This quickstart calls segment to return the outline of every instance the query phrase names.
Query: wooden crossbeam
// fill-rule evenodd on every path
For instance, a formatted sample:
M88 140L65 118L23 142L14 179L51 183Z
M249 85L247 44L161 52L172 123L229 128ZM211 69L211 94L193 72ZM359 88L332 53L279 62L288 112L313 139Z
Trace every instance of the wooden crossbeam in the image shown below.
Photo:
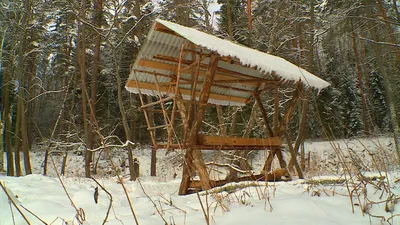
M257 146L261 147L276 146L281 146L282 144L282 139L278 137L264 138L254 138L232 137L212 136L204 135L199 135L198 138L198 144L200 145L217 146L222 145L239 147L237 146L246 146L253 147Z
M255 95L254 95L258 106L262 114L262 117L264 121L265 127L266 125L267 132L269 137L273 137L274 135L269 122L267 114L263 105L261 99L259 95L259 93L255 93Z
M134 69L134 71L141 73L147 73L152 75L157 76L167 77L173 80L176 80L176 75L172 74L167 74L154 72L143 70ZM236 87L221 85L223 84L213 84L213 86L225 89L251 93L254 91L252 90L250 90ZM193 81L194 80L181 77L180 80L179 84L192 84ZM168 84L173 85L177 83L175 82L162 82L158 84L161 86L167 86L165 85L160 85L163 84Z
M214 83L232 83L249 84L253 84L251 83L259 84L263 83L268 84L272 84L274 85L279 83L279 81L272 80L260 79L256 78L258 79L220 79L214 80Z
M225 145L226 146L218 145L194 145L190 147L194 149L204 150L208 150L212 151L219 150L237 150L241 151L254 150L260 150L265 151L265 149L271 149L282 148L282 146L255 146L257 145L251 146L237 146L229 145L231 146ZM177 144L173 143L175 144L170 144L169 147L171 149L182 149L182 145L181 144ZM167 144L158 143L158 149L168 148L167 147L168 144Z
M147 130L153 130L162 128L166 128L172 126L169 124L163 124L165 125L161 125L152 127L148 127Z
M246 74L241 73L227 69L218 67L217 68L216 72L228 74L232 76L235 76L239 78L247 78L251 79L256 77ZM164 61L177 63L179 60L178 58L167 56L161 55L157 55L152 57L155 59L164 60ZM182 63L186 65L189 65L194 62L190 60L182 60ZM207 64L200 64L200 67L205 69L209 68ZM254 70L254 72L259 72L255 70Z
M167 27L162 24L158 23L156 23L154 27L154 30L164 33L172 35L183 38L182 36L171 30Z
M289 175L290 177L289 172L285 169L278 169L268 173L266 177L265 174L257 174L240 177L238 179L239 182L244 181L267 181L271 182L285 180L290 180ZM215 185L212 187L217 187L222 186L233 181L226 179L223 180L212 180L211 183ZM201 188L201 184L199 180L194 180L190 182L189 188L194 188L199 189ZM285 179L282 177L286 177Z
M170 97L163 98L157 101L146 104L141 106L141 108L145 108L159 104L173 99L175 97L171 96L168 96Z
M212 99L224 101L234 102L242 104L246 104L247 100L246 98L237 97L233 96L222 95L220 94L210 93L210 97L208 98ZM136 83L138 84L139 88L146 90L150 90L157 91L157 89L156 85L152 83L140 82L129 80L126 85L127 87L136 88L137 88ZM190 96L191 95L191 91L186 89L181 89L180 87L180 91L182 95L186 95ZM162 86L161 85L160 90L164 92L168 92L168 87L166 86ZM196 91L196 97L200 96L200 91Z
M163 70L167 71L174 72L177 70L177 65L167 64L168 63L159 62L151 60L142 59L138 61L138 66L150 68L155 69ZM236 77L219 73L217 73L215 77L216 80L238 80L238 77ZM205 77L206 75L206 71L204 70L200 70L199 72L199 76L201 77ZM250 86L257 86L259 85L252 83L247 84ZM246 78L249 79L254 79L254 77L250 77L252 78ZM266 79L265 79L265 81L270 81Z
M301 84L299 83L297 88L296 89L293 93L293 95L290 101L285 114L282 118L280 124L278 131L276 135L277 136L281 137L284 133L286 129L286 127L289 122L294 111L295 106L299 98L301 89Z

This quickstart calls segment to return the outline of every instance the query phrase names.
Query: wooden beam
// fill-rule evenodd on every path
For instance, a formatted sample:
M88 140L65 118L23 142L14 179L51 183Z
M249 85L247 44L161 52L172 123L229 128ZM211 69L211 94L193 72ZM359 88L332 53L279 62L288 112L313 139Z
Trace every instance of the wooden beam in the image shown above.
M141 106L141 108L145 108L159 104L173 99L174 97L172 96L170 96L166 98L162 98L157 101L146 104Z
M282 139L278 137L264 138L250 138L234 137L212 136L203 135L199 135L198 138L198 143L199 145L220 146L224 145L227 146L232 146L236 147L240 146L259 147L281 146L282 144Z
M199 103L200 103L197 110L197 116L193 122L190 133L189 140L189 144L193 144L192 145L196 144L197 137L198 135L198 131L200 128L202 121L204 117L204 114L207 102L208 102L209 98L213 98L211 92L211 88L216 72L218 64L219 57L216 55L212 55L210 59L209 68L207 72L207 76L205 78L203 82L202 89L199 96Z
M281 178L284 177L290 177L289 172L285 169L277 169L273 171L268 173L266 177L265 174L257 174L245 176L238 178L238 182L245 181L267 181L271 182L285 180ZM222 186L228 183L229 183L233 182L227 179L223 179L225 180L215 180L213 181L214 187ZM201 188L201 184L199 180L194 180L190 182L189 188L194 188L199 189ZM289 178L284 179L289 181Z
M185 39L185 38L175 32L171 30L167 27L162 24L158 23L156 23L154 27L154 30L157 31L168 34L183 38Z
M142 94L141 93L140 87L137 81L132 81L131 84L130 82L131 87L136 87L138 89L139 97L140 101L142 106L145 105ZM157 144L155 139L155 135L153 130L149 130L149 132L153 146L156 151L157 148ZM149 119L148 112L144 109L143 108L144 115L148 128L151 127L151 121ZM136 80L137 80L136 72L134 70L134 75Z
M218 67L216 72L228 74L234 76L235 76L238 78L247 78L251 79L253 78L257 78L257 77L245 74L230 70ZM164 60L164 61L177 63L178 62L178 58L167 56L159 55L153 56L154 59ZM189 65L194 62L190 60L184 60L181 62L187 65ZM201 68L207 68L207 65L205 64L200 64ZM259 72L255 70L254 70L254 72Z
M169 64L161 62L159 62L151 60L141 59L140 61L139 59L138 66L140 66L155 69L163 70L172 72L176 72L177 68L177 65L173 64ZM234 77L232 76L226 75L219 73L217 73L215 79L222 80L238 80L238 77ZM206 71L204 70L199 70L199 76L203 77L206 76ZM254 84L250 83L249 86L257 86L257 84ZM252 80L255 77L251 77Z
M258 85L260 85L262 83L268 84L272 84L274 85L279 83L279 81L274 80L270 80L258 78L254 78L256 79L230 79L226 80L221 79L219 80L215 80L214 83L232 83L249 84L254 83Z
M258 106L260 110L261 111L265 126L266 126L268 136L271 137L275 136L274 135L269 122L267 114L263 105L261 99L259 95L259 93L255 93L254 96L256 100Z
M233 96L229 96L225 95L210 93L209 98L217 100L234 102L242 104L246 104L247 99ZM133 88L137 88L136 83L138 83L138 87L142 89L152 90L153 91L157 91L157 89L156 85L152 83L138 82L132 80L128 80L126 86L129 87ZM184 89L180 88L179 91L180 89L181 94L190 96L191 94L191 90ZM167 86L162 86L161 85L160 90L164 92L168 92L169 91ZM200 96L201 91L196 91L196 97Z
M156 76L168 77L169 78L172 80L176 79L176 76L171 74L172 75L160 73L143 70L134 69L134 71L142 73L145 73L150 74ZM213 84L213 86L215 86L221 88L232 90L236 90L238 91L251 93L254 91L245 89L234 87L217 84ZM191 84L193 80L192 79L182 78L181 78L179 79L183 81L178 82L181 84ZM160 86L163 86L163 83L160 83ZM166 83L171 83L169 82L163 82ZM184 81L186 82L181 82ZM177 82L172 82L175 83ZM248 85L251 86L253 85Z
M186 152L185 158L185 162L191 161L194 165L199 174L202 189L205 190L211 189L213 185L210 181L209 175L204 162L202 158L201 151L197 149L191 148L191 146L196 144L198 133L204 118L204 113L206 108L206 104L211 96L210 91L215 76L219 58L217 55L212 55L210 59L209 66L206 77L203 82L202 89L199 98L199 105L197 109L197 113L193 121L190 131L188 139L188 144L189 148ZM188 180L183 178L180 187L179 194L186 194L189 186ZM185 165L186 167L191 166L189 165Z
M258 67L254 66L243 65L237 57L224 56L220 56L220 61L222 61L226 62L230 64L233 64L238 65L247 68L257 70L257 68ZM192 52L198 55L204 56L206 57L210 57L211 55L211 53L205 53L200 51L189 49L185 49L184 51ZM196 45L196 48L202 48L200 47Z
M280 125L278 132L276 136L277 136L281 137L284 133L286 131L286 127L294 111L295 106L298 100L300 95L301 83L298 83L298 87L294 92L292 98L289 102L289 105L286 112L284 116L281 120Z
M237 150L241 151L254 150L260 150L265 151L265 149L271 149L282 148L282 146L255 146L257 145L251 146L235 146L229 145L231 146L225 145L226 146L216 145L192 145L191 148L195 149L204 150L208 150L212 151L219 150ZM186 148L181 144L178 144L174 143L169 146L170 149L182 149ZM158 149L162 149L167 147L167 144L158 144Z

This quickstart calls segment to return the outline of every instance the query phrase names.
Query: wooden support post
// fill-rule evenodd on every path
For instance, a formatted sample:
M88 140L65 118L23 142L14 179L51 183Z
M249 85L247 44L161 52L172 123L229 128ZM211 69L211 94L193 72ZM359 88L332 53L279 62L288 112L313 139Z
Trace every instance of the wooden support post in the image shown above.
M197 60L197 56L195 53L195 45L193 44L190 46L192 51L191 58L193 62L197 62L191 67L191 84L190 97L190 101L188 105L188 109L186 112L187 120L188 120L186 125L187 125L184 130L185 131L184 136L184 141L187 142L190 129L194 116L195 118L196 107L197 107L195 103L196 101L197 84L200 71L201 57L201 55ZM193 66L196 65L196 67Z
M173 127L175 119L175 115L177 107L177 97L179 90L180 77L182 62L181 64L183 56L184 58L183 50L184 52L184 47L182 47L180 53L179 61L178 63L176 81L175 80L174 98L173 107L171 115L170 124L171 125L168 132L168 136L167 151L172 143L172 139Z
M199 105L197 111L196 118L194 118L193 124L192 124L188 138L188 148L186 152L183 172L181 186L180 184L179 194L182 195L186 194L189 187L190 181L190 168L194 166L194 167L199 173L202 189L203 190L207 190L213 187L210 181L209 175L204 162L201 154L201 150L192 148L196 143L199 129L203 119L207 103L210 95L210 91L218 65L219 57L216 55L211 55L210 60L208 71L203 83L201 93L199 97Z
M254 95L258 106L262 114L263 119L267 130L267 135L268 133L269 137L273 137L274 135L272 130L270 126L269 120L268 119L267 114L263 105L260 98L259 93L255 93Z
M168 115L165 108L164 103L165 102L160 102L160 103L165 124L160 126L160 128L167 127L168 139L169 141L172 137L172 128L170 123L171 123L168 117ZM158 94L159 99L162 100L163 98L163 96L160 90L159 85L158 79L156 75L154 77L156 82ZM168 141L168 145L171 144ZM168 148L169 146L167 146L167 147ZM157 128L156 126L155 128Z
M138 85L138 80L135 70L134 72L135 80L136 84L139 94L139 98L142 106L144 106L145 105L139 84ZM156 151L157 149L157 145L155 140L154 131L155 130L149 130L150 135L153 146ZM144 113L145 118L148 128L152 126L149 119L147 112L145 109L141 109L145 112Z
M272 165L273 160L276 153L276 149L274 148L272 148L269 153L267 157L266 161L264 165L262 173L265 173L266 174L271 171Z
M154 130L149 130L149 132L153 147L151 157L151 172L150 170L151 176L156 176L156 163L157 159L156 159L157 143L156 145ZM136 79L136 84L139 94L139 98L142 106L146 105L144 103L144 102L140 87L138 81L137 76L135 71L134 70L135 81ZM148 129L152 127L152 122L150 121L148 113L145 108L142 108L148 128Z
M294 165L297 173L300 179L303 179L304 177L296 156L297 155L294 149L292 144L292 140L289 135L288 132L285 132L285 136L288 147L291 155L291 159L290 162L293 162Z
M289 105L286 112L284 116L281 120L280 126L276 136L282 136L286 130L286 127L294 111L295 106L299 98L301 84L299 84L299 87L294 91L292 99L289 101Z
M286 127L293 113L294 109L295 106L299 97L301 89L301 84L299 81L296 89L293 93L292 99L289 101L289 105L285 114L281 120L280 125L279 127L278 123L280 115L279 113L278 86L275 87L274 98L274 106L275 110L274 117L274 136L277 137L281 137L286 131ZM270 171L272 166L272 162L275 155L277 155L281 168L286 168L287 166L286 162L283 159L282 149L278 148L276 149L271 149L268 156L264 166L264 171Z

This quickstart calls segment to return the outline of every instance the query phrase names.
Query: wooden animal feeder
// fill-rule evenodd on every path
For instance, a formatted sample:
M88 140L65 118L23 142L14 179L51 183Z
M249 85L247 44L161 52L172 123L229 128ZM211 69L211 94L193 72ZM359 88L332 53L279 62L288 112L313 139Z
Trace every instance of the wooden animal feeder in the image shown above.
M293 112L296 102L302 94L303 89L309 87L320 89L327 87L329 83L281 58L239 45L196 30L173 23L157 19L154 23L137 57L126 85L128 91L139 94L143 110L154 149L166 148L185 149L185 160L179 194L187 194L189 187L200 187L203 191L227 182L210 180L209 173L203 160L201 150L211 150L270 149L270 155L265 163L269 172L274 154L283 163L281 148L283 135ZM244 106L254 99L258 103L266 129L267 138L247 138L201 135L199 131L201 127L206 107L226 105L235 106ZM285 109L279 109L279 91L282 85L290 85L295 88L287 105ZM272 92L274 97L273 102L274 114L270 120L260 97L260 93L264 91ZM169 139L164 143L158 142L155 137L156 129L166 129ZM160 113L165 124L153 125L149 118L150 113ZM151 102L144 100L143 95L157 96ZM195 173L199 174L200 180L195 182L191 180ZM174 132L178 126L177 121L182 121L180 125L181 132ZM260 178L255 175L249 178ZM158 104L158 110L153 109Z

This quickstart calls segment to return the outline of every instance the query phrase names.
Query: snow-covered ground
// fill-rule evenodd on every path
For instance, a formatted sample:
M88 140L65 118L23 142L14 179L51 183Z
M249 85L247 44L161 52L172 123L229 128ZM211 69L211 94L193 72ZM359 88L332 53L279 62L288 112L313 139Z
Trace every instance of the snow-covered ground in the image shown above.
M340 163L330 142L307 142L305 148L311 152L311 162L306 181L294 178L291 182L264 183L246 182L229 184L212 194L199 193L201 201L206 210L209 204L209 224L308 224L399 224L400 220L396 215L400 210L396 204L400 189L396 181L397 177L394 165L390 165L395 159L390 138L358 140L343 140L334 143L335 149L341 149L345 160L350 158L354 161L362 159L364 168L357 169L370 172L362 174L368 177L386 175L386 169L390 174L387 179L358 182L346 175L350 183L328 183L329 179L344 179L345 167ZM103 224L110 202L108 194L92 180L83 177L83 155L70 153L68 157L67 171L62 180L65 186L65 190L57 177L53 167L49 164L49 176L38 175L42 172L41 164L45 153L39 149L31 154L35 174L17 178L0 175L0 181L24 215L31 224L79 224L76 218L78 213L84 220L84 224ZM172 152L166 155L164 151L158 151L158 177L149 177L150 150L146 148L138 148L133 153L140 161L141 175L140 182L128 180L125 158L126 153L121 150L113 150L112 156L124 179L124 183L139 224L206 224L205 217L197 194L182 196L177 195L180 182L181 169L179 152ZM106 158L103 154L99 161L97 180L112 196L112 206L106 224L135 224L124 190L110 169ZM11 207L10 202L4 191L0 188L0 225L27 224L15 207ZM258 151L253 157L253 166L256 172L261 168L266 154ZM98 204L93 200L96 186L100 192ZM211 160L216 153L206 152L206 158ZM61 156L54 156L55 162L59 167L61 160ZM378 164L385 151L385 165ZM353 193L353 199L349 198L349 191ZM371 215L363 214L362 208ZM388 196L392 196L390 201L386 201ZM139 183L143 184L144 193ZM41 222L34 215L46 222ZM356 162L355 169L359 166ZM380 172L375 168L381 168ZM395 216L387 221L391 216Z

